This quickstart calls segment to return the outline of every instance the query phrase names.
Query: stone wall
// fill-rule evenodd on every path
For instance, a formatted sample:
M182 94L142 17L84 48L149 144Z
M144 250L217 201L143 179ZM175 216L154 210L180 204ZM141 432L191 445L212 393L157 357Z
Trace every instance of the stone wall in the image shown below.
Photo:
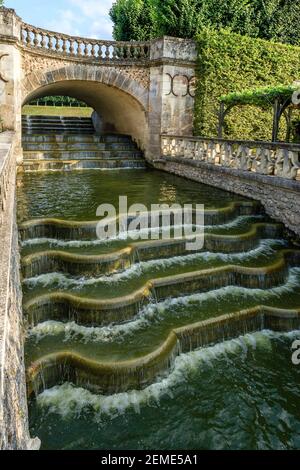
M0 117L3 129L6 130L16 131L15 143L19 148L19 154L21 149L21 53L17 46L19 32L21 21L12 9L0 8Z
M155 168L212 186L260 201L263 205L267 214L273 218L285 224L286 227L300 237L300 181L290 180L278 177L266 176L255 173L217 166L184 158L164 157L154 163Z
M196 45L194 41L169 37L165 37L151 42L150 57L151 66L150 71L149 112L149 144L148 151L146 156L151 160L159 157L160 151L160 135L165 133L173 135L176 128L178 135L192 135L193 131L193 119L195 88L195 68L197 55L196 50Z
M15 196L16 180L16 171L15 134L10 132L0 133L0 212L1 216L0 233L1 244L0 249L0 448L8 450L23 449L34 449L39 447L39 441L30 439L28 424L28 417L24 359L24 335L22 313L22 294L19 273L18 231L16 221L16 200Z

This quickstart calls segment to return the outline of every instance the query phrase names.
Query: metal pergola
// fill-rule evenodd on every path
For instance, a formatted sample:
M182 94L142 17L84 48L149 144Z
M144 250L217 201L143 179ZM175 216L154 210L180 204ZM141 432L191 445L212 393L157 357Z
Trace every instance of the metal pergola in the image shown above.
M292 93L291 96L282 98L278 97L274 99L273 103L269 103L273 108L273 115L272 138L272 142L278 141L278 136L280 121L283 115L285 117L287 126L286 141L289 142L291 134L291 124L292 112L293 108L297 107L292 102ZM223 139L223 131L226 117L229 112L233 107L238 106L249 105L253 105L253 103L234 103L227 105L223 102L221 102L219 112L218 137ZM260 106L257 103L256 106Z

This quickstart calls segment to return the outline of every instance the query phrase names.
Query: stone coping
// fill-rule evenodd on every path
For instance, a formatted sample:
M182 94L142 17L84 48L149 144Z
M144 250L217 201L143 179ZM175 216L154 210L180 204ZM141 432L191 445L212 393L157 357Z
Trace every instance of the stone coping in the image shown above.
M15 133L11 132L4 132L0 134L0 188L1 190L0 195L1 201L0 212L1 216L0 225L0 238L1 242L0 247L0 394L2 395L4 388L4 381L5 377L3 377L5 361L6 335L8 334L6 326L9 306L11 265L12 261L11 257L12 251L12 241L14 220L15 188L15 183L14 179L15 175L14 148L14 139Z
M172 157L162 156L159 160L159 164L163 164L167 162L180 164L183 165L188 165L199 169L203 168L208 169L213 172L220 174L225 174L241 179L250 180L274 187L274 189L283 188L291 191L295 191L300 193L300 181L274 176L270 176L264 175L257 173L236 169L229 168L221 165L216 165L184 157ZM300 145L299 147L299 153L300 151Z
M275 148L273 149L281 148L293 150L300 152L300 144L281 142L273 142L254 140L242 140L225 138L213 137L206 137L186 135L174 135L162 134L161 138L188 140L194 142L210 142L234 144L254 147Z

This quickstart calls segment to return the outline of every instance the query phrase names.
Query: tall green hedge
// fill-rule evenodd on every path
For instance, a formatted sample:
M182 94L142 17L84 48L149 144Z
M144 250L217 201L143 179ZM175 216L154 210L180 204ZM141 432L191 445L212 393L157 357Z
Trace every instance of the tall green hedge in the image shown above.
M206 136L216 136L218 124L219 98L232 92L238 92L259 87L283 85L289 85L296 80L300 80L300 47L285 45L239 35L225 30L216 31L211 29L205 29L197 36L198 48L198 55L197 72L198 82L196 96L195 123L194 122L195 134ZM224 136L236 139L270 140L272 125L272 109L266 110L253 106L236 106L227 114ZM285 139L285 123L282 119L280 134L280 138Z

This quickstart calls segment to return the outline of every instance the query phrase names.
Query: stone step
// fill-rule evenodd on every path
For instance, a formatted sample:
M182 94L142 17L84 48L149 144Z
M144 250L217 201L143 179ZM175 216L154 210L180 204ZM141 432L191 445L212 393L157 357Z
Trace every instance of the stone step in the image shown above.
M29 172L36 171L69 171L73 170L96 169L145 169L146 164L144 159L132 159L134 160L126 159L98 159L94 160L90 159L91 160L70 160L66 161L60 160L56 161L36 160L32 160L24 161L19 168L19 171Z
M74 117L54 116L22 116L22 123L27 124L39 122L37 123L56 123L61 124L70 122L80 124L86 124L93 125L91 118L81 117Z
M134 151L122 150L124 151L116 150L108 150L82 151L44 151L39 150L35 151L24 151L23 154L24 161L33 160L61 160L65 161L70 160L102 159L138 159L142 158L142 152L138 150Z
M110 143L114 144L119 143L132 143L132 139L129 135L115 134L104 134L100 135L92 134L82 134L68 135L68 133L62 134L56 134L46 135L42 132L38 133L33 133L29 135L23 134L22 139L22 143L55 143L53 144L62 143L72 143L70 144L79 143Z
M94 129L94 128L90 123L86 122L82 123L74 122L69 121L71 122L66 122L62 123L58 122L38 122L22 123L22 128L25 129L29 128L27 129L38 127L46 128L49 127L56 127L60 128L63 127L63 128L67 127L82 128L90 128Z
M29 135L42 134L60 134L58 133L65 134L85 134L83 133L89 134L93 134L95 130L91 129L87 128L88 129L80 128L64 128L66 129L60 128L60 129L56 127L57 128L40 128L22 129L23 133L25 133Z
M91 134L95 133L95 131L91 118L72 117L54 116L22 116L22 128L23 134L42 133L77 133L87 133Z
M95 131L93 127L89 124L85 123L81 125L77 123L73 124L74 123L69 123L62 125L57 123L50 124L44 123L31 123L30 125L22 124L22 127L23 131L35 129L45 129L46 131L50 129L52 130L55 129L59 130L74 129L78 130L83 129L90 129L94 132Z
M54 120L61 121L87 121L91 122L91 118L86 117L66 116L55 116L35 115L23 115L22 117L22 121L33 121L37 120L42 121L50 121Z
M41 119L37 118L39 119L30 119L26 120L22 119L22 124L24 125L39 124L53 124L62 125L66 124L81 125L88 125L93 126L92 120L90 119Z
M26 121L22 120L22 125L24 126L41 125L39 126L50 125L55 125L59 126L63 125L63 126L67 125L82 126L88 126L93 127L92 122L89 120L80 121L70 120L66 120L62 121L58 120L34 120Z
M23 150L26 151L75 151L93 151L116 150L123 151L137 150L137 146L132 142L125 143L121 142L112 143L98 142L86 142L64 143L48 142L50 143L30 142L23 142Z

